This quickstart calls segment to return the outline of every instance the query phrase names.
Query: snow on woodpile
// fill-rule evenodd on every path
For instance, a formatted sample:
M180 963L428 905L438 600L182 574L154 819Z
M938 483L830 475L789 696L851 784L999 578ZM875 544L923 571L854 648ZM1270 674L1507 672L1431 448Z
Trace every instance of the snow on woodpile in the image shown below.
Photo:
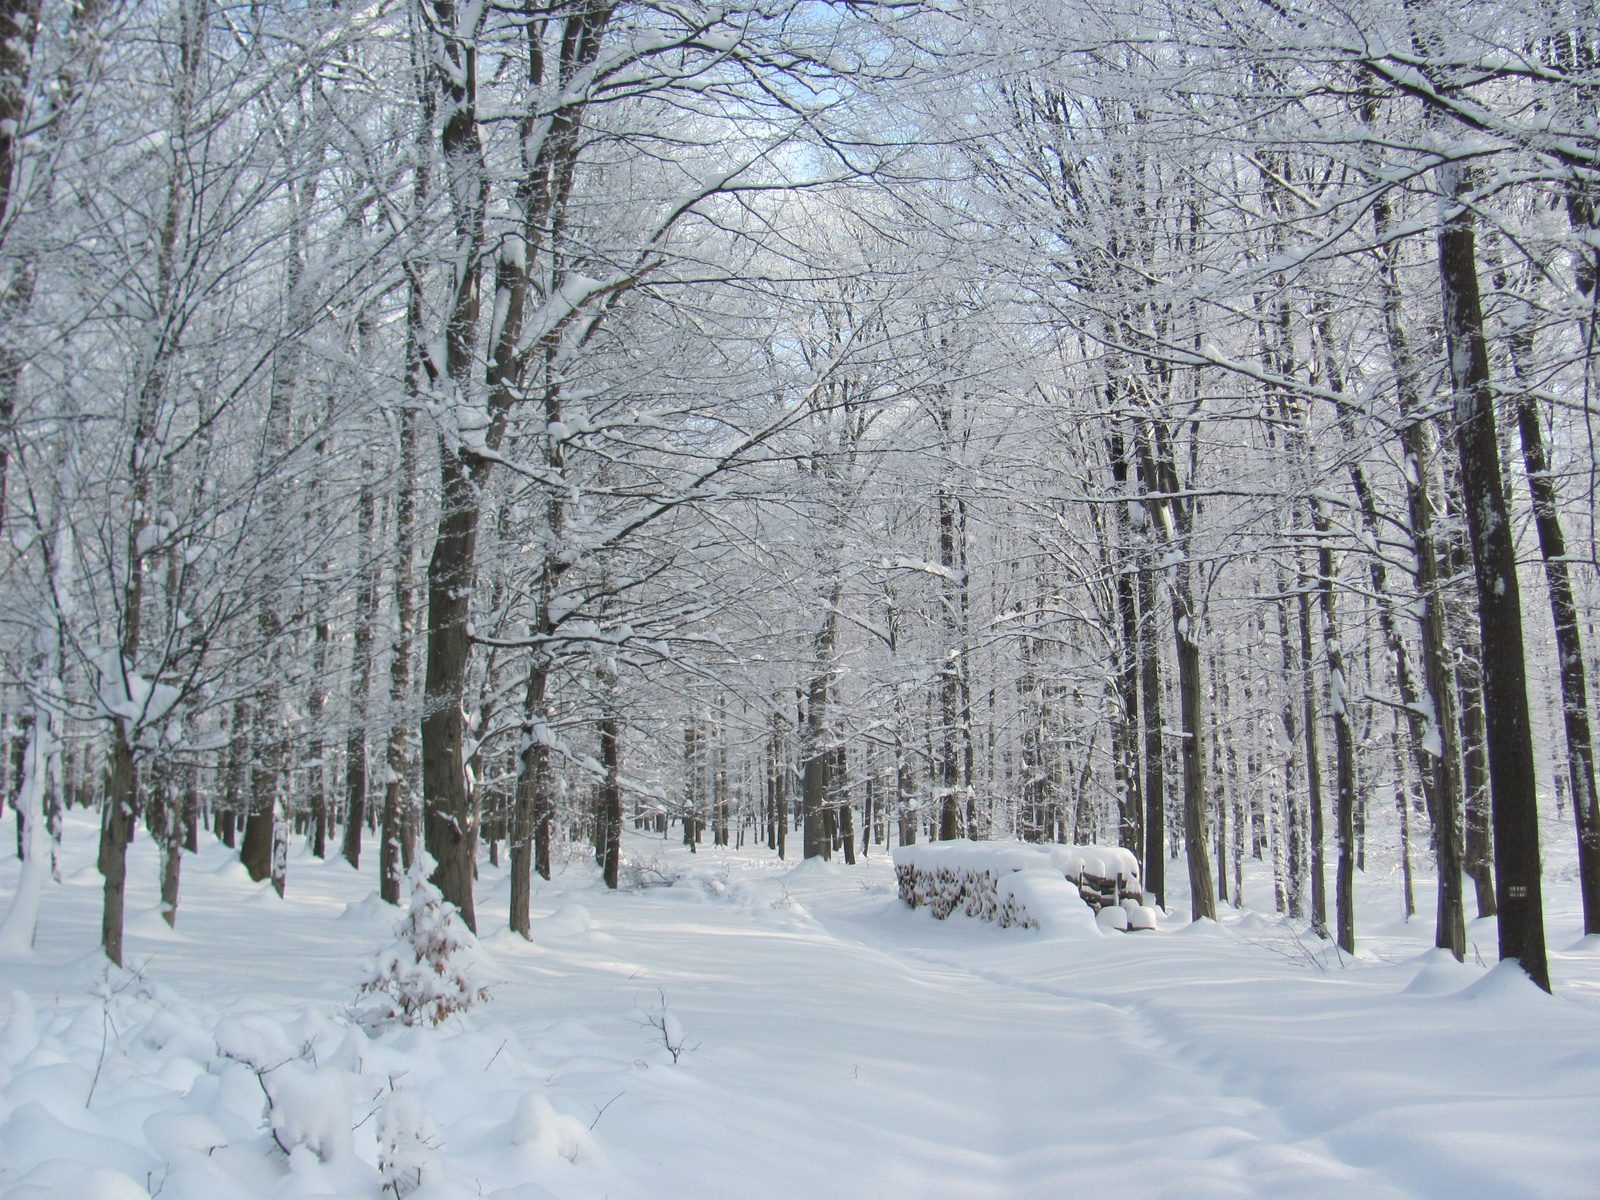
M900 897L913 908L927 906L939 920L957 911L1007 927L1014 925L1060 931L1083 930L1096 925L1107 930L1155 929L1155 910L1144 906L1137 860L1130 851L1117 847L1001 842L975 842L963 839L899 847L893 852Z

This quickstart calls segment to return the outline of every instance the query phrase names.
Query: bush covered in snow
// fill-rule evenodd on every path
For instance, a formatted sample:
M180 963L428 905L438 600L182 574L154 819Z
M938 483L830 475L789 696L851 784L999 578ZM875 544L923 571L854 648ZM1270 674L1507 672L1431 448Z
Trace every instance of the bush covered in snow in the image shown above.
M112 969L89 1004L70 997L40 1006L23 992L0 993L0 1196L7 1200L283 1200L334 1196L372 1200L489 1195L508 1197L621 1194L590 1124L545 1097L550 1067L509 1028L491 1025L476 1029L391 1026L373 1036L339 1013L316 1006L268 1007L256 997L219 1009L192 1001L148 979Z
M425 855L419 855L410 873L411 897L408 913L396 927L396 940L380 954L360 987L364 1000L357 1008L358 1019L370 1029L393 1023L437 1025L451 1015L490 998L476 939L458 913L426 879L431 860Z
M1143 896L1136 857L1124 848L957 840L897 848L893 853L900 897L913 908L928 906L936 918L943 919L957 911L1005 926L1039 927L1039 920L1016 889L1007 885L1012 874L1045 870L1072 882L1091 911L1114 910L1127 913L1122 921L1101 921L1106 928L1154 928L1154 913L1142 907Z

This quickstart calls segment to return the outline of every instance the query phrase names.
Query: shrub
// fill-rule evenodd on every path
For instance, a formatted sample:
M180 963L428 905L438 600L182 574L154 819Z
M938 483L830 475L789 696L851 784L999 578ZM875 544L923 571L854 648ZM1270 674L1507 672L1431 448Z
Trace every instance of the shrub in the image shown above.
M489 998L476 938L466 926L459 913L426 878L432 859L420 853L408 875L411 886L409 913L395 926L396 940L379 955L362 984L361 995L368 998L357 1009L358 1020L369 1029L395 1023L437 1025L452 1015Z

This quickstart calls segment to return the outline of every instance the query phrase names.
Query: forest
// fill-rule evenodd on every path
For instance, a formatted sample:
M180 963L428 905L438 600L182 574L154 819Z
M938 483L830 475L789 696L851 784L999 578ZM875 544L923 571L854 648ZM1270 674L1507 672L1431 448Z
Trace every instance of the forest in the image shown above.
M1437 942L1461 956L1463 913L1499 914L1502 951L1543 981L1537 796L1571 815L1590 933L1600 932L1600 862L1587 679L1595 669L1595 364L1600 28L1585 6L1373 4L1351 12L1254 4L974 12L928 5L628 6L79 4L55 11L35 1L9 10L0 76L4 342L0 372L7 790L28 855L42 862L61 806L100 807L106 954L120 962L123 858L138 822L163 844L163 901L178 915L182 853L206 826L282 892L289 839L378 866L388 900L419 845L470 926L474 861L484 845L522 880L574 845L592 845L614 887L626 824L818 855L945 837L1117 842L1140 854L1152 892L1181 847L1199 916L1240 888L1241 860L1271 856L1275 906L1356 945L1352 900L1369 842L1438 859Z
M1505 958L1549 992L1546 893L1575 886L1583 935L1600 935L1600 844L1590 694L1599 666L1600 13L1578 0L998 0L981 6L935 0L325 0L0 0L0 782L17 827L0 951L26 954L66 884L72 829L89 839L101 965L134 966L124 941L146 890L179 937L195 863L216 852L290 903L305 873L343 860L398 917L425 874L468 938L485 920L533 943L552 879L591 860L599 889L638 894L665 880L650 852L865 869L895 848L956 839L1118 846L1131 852L1152 907L1199 921L1248 910L1305 932L1307 958L1366 950L1357 910L1382 893L1445 959Z

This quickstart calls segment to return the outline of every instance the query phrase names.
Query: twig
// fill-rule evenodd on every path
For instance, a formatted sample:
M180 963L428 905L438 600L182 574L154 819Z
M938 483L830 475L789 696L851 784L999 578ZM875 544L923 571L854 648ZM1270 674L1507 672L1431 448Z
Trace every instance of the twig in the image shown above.
M598 1108L594 1119L589 1126L589 1131L593 1130L604 1113L615 1101L626 1094L624 1090L607 1101L605 1105Z
M255 1076L263 1092L267 1105L267 1120L272 1138L287 1157L292 1150L282 1142L272 1118L275 1111L275 1101L266 1085L264 1077L266 1073L273 1071L295 1059L287 1059L270 1067L260 1067L246 1059L238 1057L224 1050L220 1056L246 1066Z
M500 1045L488 1061L483 1069L486 1072L503 1050L509 1039L505 1039Z
M109 965L102 979L101 995L103 1006L102 1044L98 1062L85 1103L85 1110L89 1109L105 1060L108 1030L114 1031L115 1027L109 1017L109 1002L112 997L119 995L135 982L144 982L143 970L153 959L153 954L139 967L129 972L131 977L117 988L109 988Z
M85 1103L85 1111L89 1109L104 1063L108 1037L108 1031L111 1024L109 1014L109 1008L107 1004L103 1009L102 1045L97 1065Z

